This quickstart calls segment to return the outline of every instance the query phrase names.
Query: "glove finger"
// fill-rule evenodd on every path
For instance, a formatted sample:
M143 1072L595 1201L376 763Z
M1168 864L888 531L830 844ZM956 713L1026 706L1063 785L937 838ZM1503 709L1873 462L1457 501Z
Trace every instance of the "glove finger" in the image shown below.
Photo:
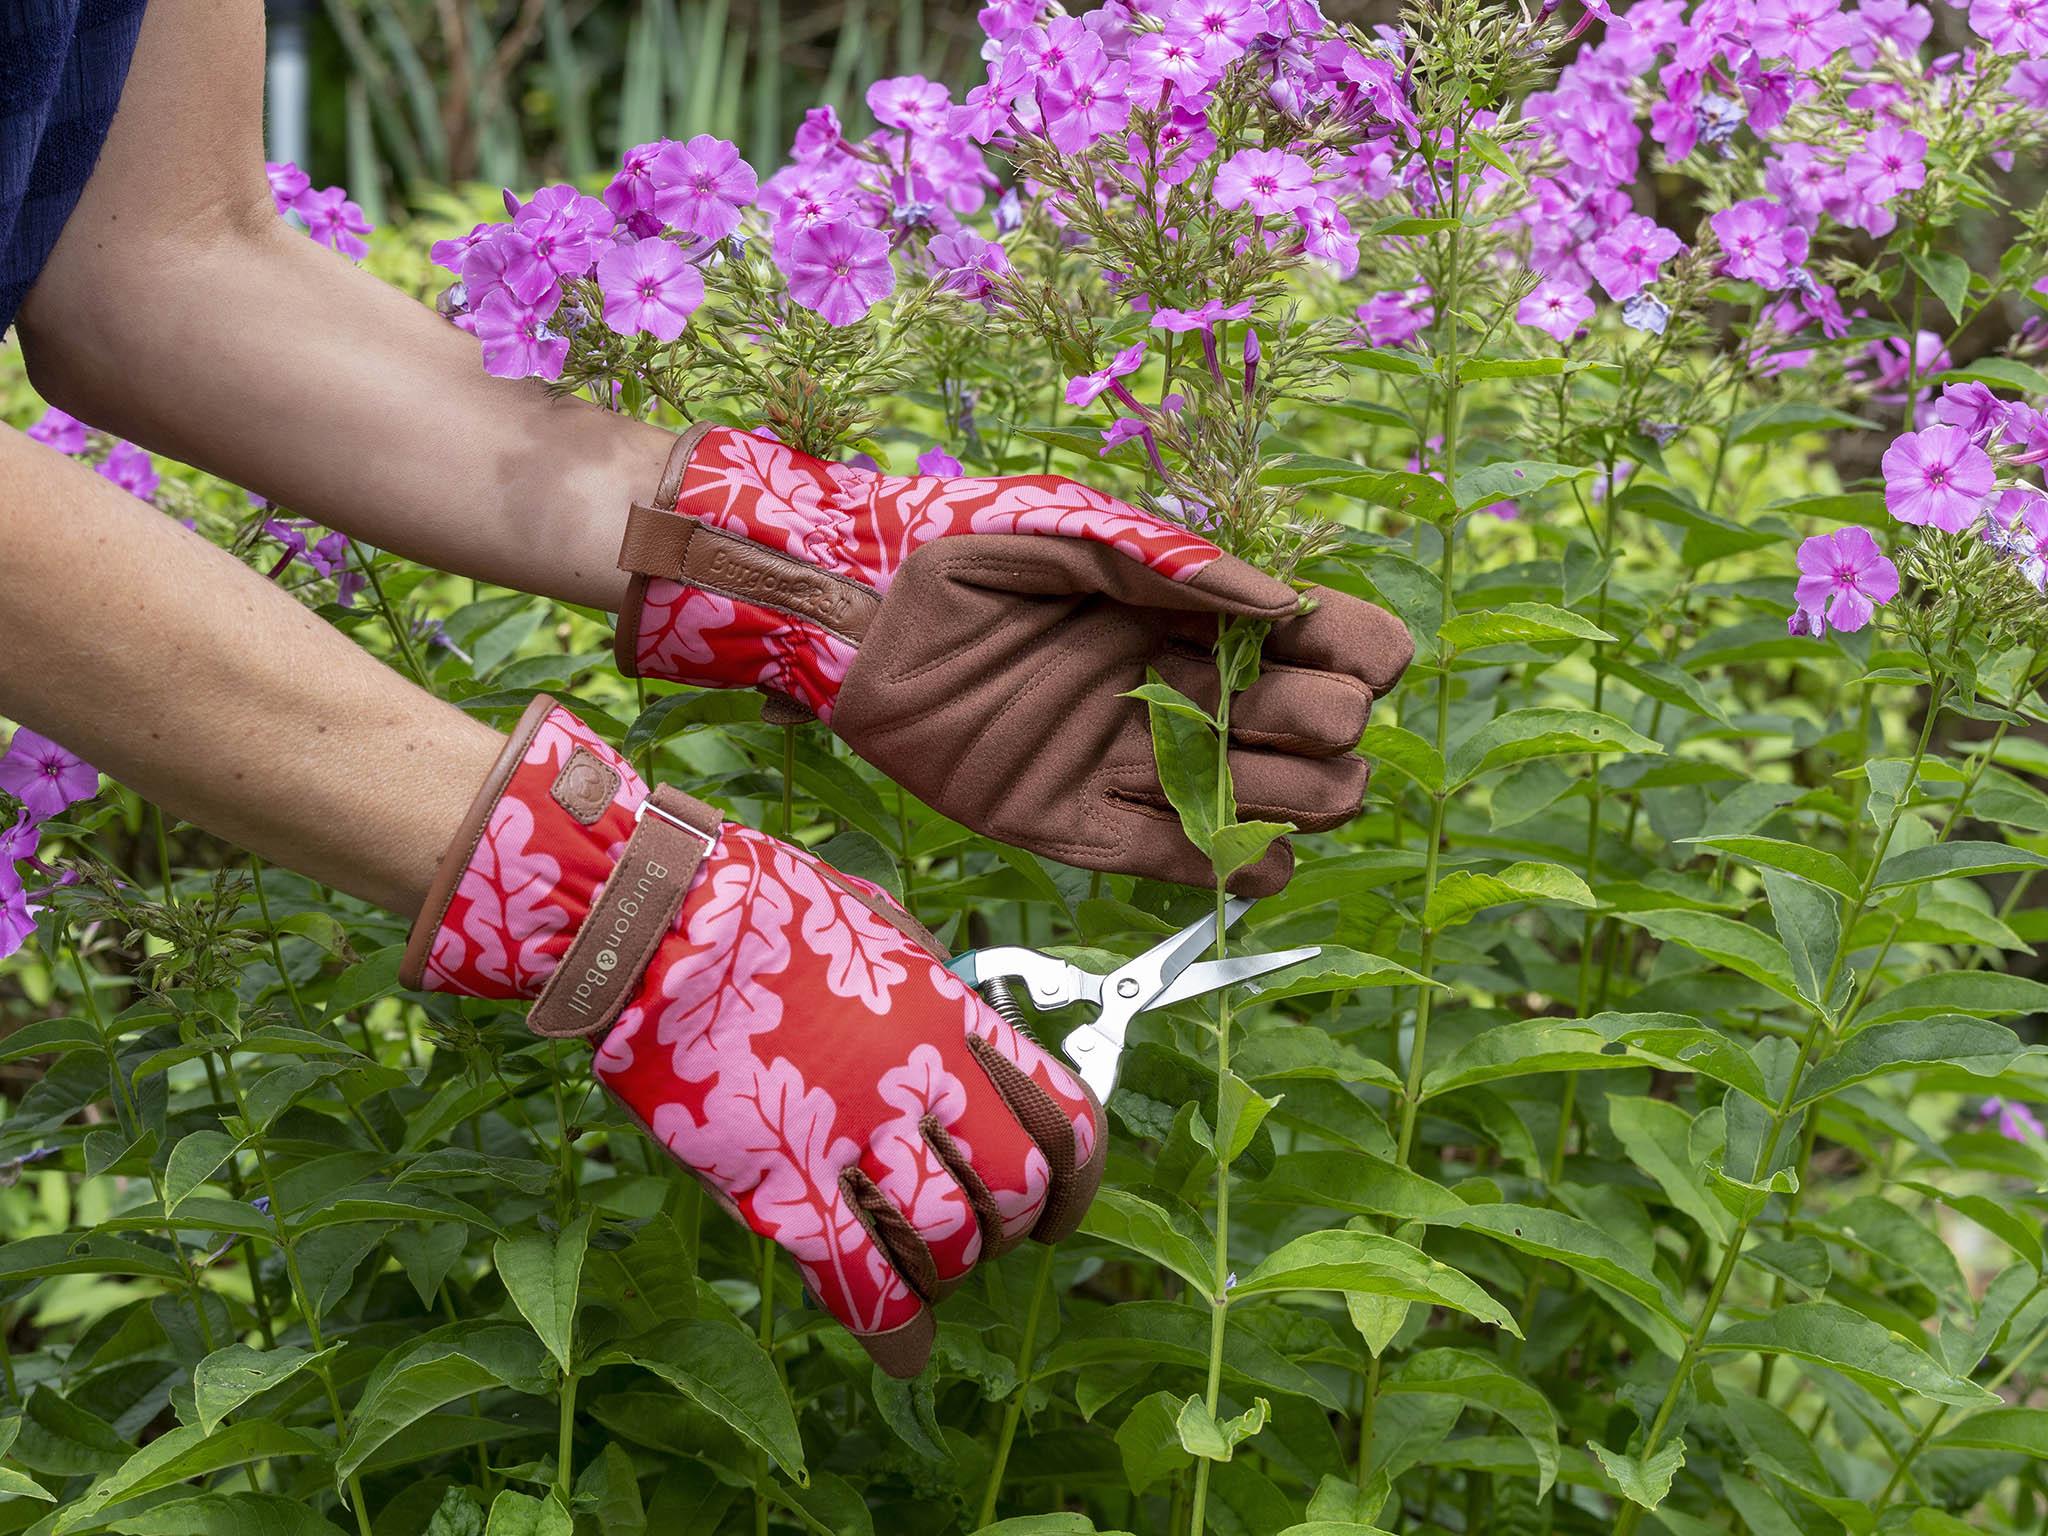
M919 1375L929 1359L937 1327L917 1287L935 1288L930 1257L905 1217L857 1164L840 1171L832 1229L804 1242L805 1253L790 1248L812 1297L833 1315L889 1376L905 1379Z
M1219 554L1178 577L1107 544L1079 538L994 534L960 536L933 541L907 560L944 561L950 580L995 591L1040 596L1103 594L1132 607L1180 612L1234 615L1280 621L1298 613L1302 602L1293 588L1234 557Z
M1253 685L1233 699L1231 707L1231 740L1237 746L1310 757L1332 757L1354 750L1369 720L1374 693L1351 673L1321 670L1268 660ZM1207 654L1192 654L1176 647L1162 653L1155 663L1164 680L1213 711L1220 688L1214 661Z
M1273 752L1233 752L1230 757L1241 819L1286 821L1302 832L1325 831L1344 824L1359 813L1370 775L1370 764L1355 755L1314 759Z
M1027 1234L1040 1242L1057 1242L1076 1229L1100 1186L1107 1153L1106 1125L1100 1104L1085 1084L1065 1065L992 1008L982 1005L974 1013L967 1044L993 1087L1046 1163L1046 1197Z
M1277 662L1353 677L1369 688L1375 698L1383 696L1396 685L1413 656L1413 640L1404 623L1386 610L1345 593L1314 586L1306 594L1314 604L1312 611L1276 624L1265 645L1264 655L1269 663Z

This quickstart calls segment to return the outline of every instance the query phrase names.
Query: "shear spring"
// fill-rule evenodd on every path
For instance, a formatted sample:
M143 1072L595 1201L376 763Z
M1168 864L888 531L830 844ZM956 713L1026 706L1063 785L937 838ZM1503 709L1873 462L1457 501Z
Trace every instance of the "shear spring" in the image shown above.
M1011 1026L1028 1034L1029 1030L1022 1010L1015 997L1009 981L1005 978L991 977L981 983L978 990L986 1003Z

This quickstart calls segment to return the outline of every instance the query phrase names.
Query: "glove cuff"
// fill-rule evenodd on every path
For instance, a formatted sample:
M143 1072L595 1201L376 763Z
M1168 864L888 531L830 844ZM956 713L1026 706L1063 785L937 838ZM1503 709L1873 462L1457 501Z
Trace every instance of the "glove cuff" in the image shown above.
M714 809L666 787L650 792L630 764L570 712L544 694L531 702L447 852L411 933L400 975L406 986L479 997L540 998L530 1018L535 1032L555 1037L593 1035L611 1024L658 943L665 937L705 855L718 841L722 825Z

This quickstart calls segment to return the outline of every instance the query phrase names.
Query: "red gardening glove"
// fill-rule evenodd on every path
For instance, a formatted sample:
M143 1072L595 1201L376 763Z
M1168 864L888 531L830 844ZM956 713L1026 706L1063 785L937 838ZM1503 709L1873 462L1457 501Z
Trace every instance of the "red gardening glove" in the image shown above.
M665 788L651 795L629 763L545 695L530 707L447 856L413 931L402 973L408 985L471 996L538 999L530 1017L537 1034L590 1038L598 1080L723 1206L793 1255L810 1291L892 1375L916 1375L928 1357L935 1328L929 1306L982 1258L1030 1237L1053 1242L1077 1226L1100 1180L1104 1141L1100 1106L1074 1074L1001 1018L944 966L930 937L880 889Z
M1394 686L1413 652L1405 626L1380 608L1326 589L1303 596L1195 534L1063 477L891 477L813 458L770 439L724 427L696 427L679 440L653 505L633 507L619 563L632 574L616 648L623 671L705 686L758 686L825 720L856 752L955 821L993 837L1083 867L1209 885L1210 863L1184 836L1159 784L1144 705L1124 696L1153 670L1207 705L1218 693L1209 651L1226 616L1271 621L1261 677L1233 703L1231 763L1243 816L1324 831L1357 814L1369 769L1354 753L1375 698ZM1232 883L1243 895L1271 894L1287 881L1292 857L1283 839Z

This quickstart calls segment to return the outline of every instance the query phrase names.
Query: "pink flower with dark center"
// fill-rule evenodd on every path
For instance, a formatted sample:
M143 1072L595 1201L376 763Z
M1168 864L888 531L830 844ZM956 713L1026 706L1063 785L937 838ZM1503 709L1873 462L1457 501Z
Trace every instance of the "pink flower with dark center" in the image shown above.
M1184 334L1195 331L1212 332L1216 325L1245 318L1252 313L1253 303L1248 299L1228 306L1215 298L1192 310L1162 308L1155 311L1150 322L1151 326L1175 334Z
M1980 443L2004 426L2008 418L2009 405L1981 383L1967 382L1946 386L1933 411L1936 420L1944 424L1961 428Z
M1431 290L1426 284L1411 289L1387 291L1376 294L1357 308L1356 314L1371 345L1386 347L1403 345L1426 329L1435 319Z
M792 157L800 162L817 158L844 144L843 133L835 109L828 105L809 109L795 136L792 147Z
M1145 344L1140 342L1119 353L1102 369L1069 379L1064 396L1069 405L1083 407L1091 404L1105 393L1117 388L1117 381L1135 372L1142 366L1146 352Z
M1994 487L1995 475L1989 455L1957 426L1939 425L1901 435L1884 454L1882 461L1887 507L1900 522L1929 527L1960 534L1977 522Z
M1790 223L1784 208L1772 200L1759 198L1742 201L1713 215L1708 221L1725 255L1720 271L1733 278L1755 282L1772 292L1787 285L1792 270L1804 262L1808 247L1806 231Z
M1586 269L1614 301L1629 299L1655 280L1661 266L1684 249L1681 239L1643 214L1630 214L1596 240L1586 258Z
M1823 616L1828 624L1843 632L1855 632L1867 626L1876 608L1896 597L1900 586L1899 573L1867 530L1853 526L1806 539L1800 546L1796 560L1801 574L1794 591L1800 611Z
M1596 310L1590 295L1577 286L1552 279L1544 282L1521 301L1516 313L1517 322L1543 331L1561 343L1570 342Z
M1170 32L1153 32L1139 37L1132 47L1129 61L1133 86L1154 99L1162 87L1170 87L1182 100L1192 101L1200 97L1216 77L1216 70L1208 63L1206 45L1196 37Z
M1302 216L1304 231L1304 249L1307 254L1325 263L1341 278L1348 278L1358 269L1360 240L1334 199L1320 196L1312 208Z
M799 231L789 242L787 251L777 251L775 260L785 275L792 300L836 326L854 323L894 288L894 273L889 262L889 240L881 231L838 220Z
M1971 28L1998 52L2005 54L2025 54L2037 58L2048 54L2048 0L1972 0L1968 11Z
M669 225L708 240L721 240L738 226L741 210L753 201L759 189L756 174L731 142L700 134L683 143L665 143L653 164L655 214Z
M508 289L501 288L491 293L474 311L475 333L480 341L485 370L494 376L515 378L537 376L552 380L560 377L568 355L569 340L552 332L547 324L551 311L521 304Z
M27 436L67 455L83 453L87 446L88 426L57 407L48 407L41 418L27 430Z
M32 822L40 822L59 814L70 805L93 798L99 791L98 771L62 746L25 727L17 729L4 755L0 755L0 789L18 800Z
M673 141L661 140L628 148L622 157L621 168L604 190L602 200L617 221L624 222L636 215L653 215L656 188L655 167L660 154Z
M1902 192L1919 188L1925 183L1926 172L1924 163L1928 142L1921 134L1903 131L1888 123L1882 123L1866 137L1863 148L1849 156L1845 167L1847 176L1867 197L1880 202L1888 201Z
M0 960L4 960L18 951L34 931L36 907L30 903L20 878L11 865L0 864Z
M1250 0L1179 0L1170 13L1167 28L1168 34L1198 42L1211 62L1227 62L1240 54L1259 34L1265 22L1264 9Z
M148 453L128 441L117 441L110 450L105 461L96 467L97 473L120 488L145 501L152 501L160 483L160 478Z
M1076 154L1102 138L1123 128L1130 118L1129 68L1120 61L1080 71L1069 65L1040 87L1038 97L1049 141L1064 154Z
M604 323L622 333L643 332L663 341L675 341L704 297L704 283L700 273L671 241L656 238L608 248L595 267L602 296Z
M906 75L877 81L867 89L866 103L878 124L910 133L933 134L945 128L950 112L950 96L947 87L919 75Z
M354 260L361 260L369 251L364 237L371 233L373 227L367 220L358 204L348 199L344 190L335 185L316 192L302 193L291 206L304 221L313 240Z
M1853 25L1840 15L1840 0L1758 0L1751 35L1757 54L1767 58L1784 58L1799 70L1816 70L1856 34Z
M1851 60L1860 68L1868 68L1876 62L1882 45L1889 44L1902 59L1914 59L1932 31L1933 18L1927 9L1908 0L1864 0L1850 19L1853 35L1850 47Z
M1217 172L1212 193L1218 205L1226 209L1248 206L1253 213L1263 216L1285 213L1298 213L1312 206L1316 195L1313 189L1314 171L1307 161L1289 152L1263 149L1243 149L1232 155Z
M522 303L536 305L563 280L584 277L607 246L613 220L606 205L567 186L550 186L539 189L515 217L514 226L519 241L507 245L508 259L502 273L505 284Z
M265 162L265 170L275 209L281 215L292 210L298 199L310 190L309 176L294 162Z

